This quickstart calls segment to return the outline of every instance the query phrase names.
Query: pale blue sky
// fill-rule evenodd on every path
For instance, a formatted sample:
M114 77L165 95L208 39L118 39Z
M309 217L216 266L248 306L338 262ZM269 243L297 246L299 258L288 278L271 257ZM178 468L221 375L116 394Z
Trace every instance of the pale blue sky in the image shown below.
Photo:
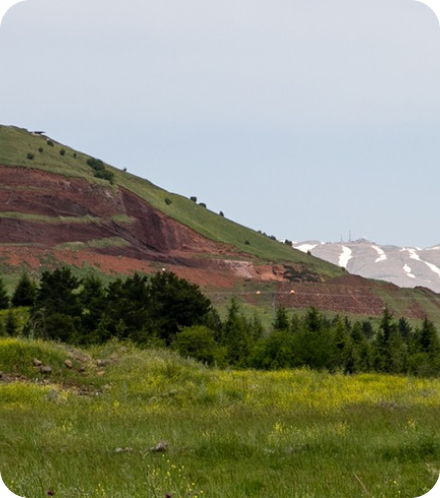
M438 216L440 172L440 26L435 14L424 4L408 0L126 0L28 0L9 9L0 26L0 123L47 131L53 138L147 179L170 191L197 197L211 209L252 228L296 241L312 240L331 241L364 236L378 243L427 247L440 243Z

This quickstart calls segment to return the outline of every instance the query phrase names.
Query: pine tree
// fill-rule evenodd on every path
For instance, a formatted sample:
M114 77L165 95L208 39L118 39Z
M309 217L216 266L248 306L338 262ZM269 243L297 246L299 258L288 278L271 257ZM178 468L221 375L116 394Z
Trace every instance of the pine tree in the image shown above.
M0 278L0 310L9 308L9 298L4 282L2 278Z
M17 335L18 327L17 320L12 309L9 309L7 315L6 314L5 328L6 334L10 336L14 336Z
M201 324L211 308L211 301L207 297L203 295L198 286L180 278L172 272L158 272L150 280L148 289L149 293L148 300L148 312L150 324L168 346L172 341L179 330L183 327L188 327Z
M278 306L276 312L274 321L272 325L274 330L288 330L289 328L289 319L287 313L286 308L282 306Z
M37 287L36 283L32 280L27 273L23 273L14 291L11 302L14 307L26 306L25 307L33 306L35 301Z

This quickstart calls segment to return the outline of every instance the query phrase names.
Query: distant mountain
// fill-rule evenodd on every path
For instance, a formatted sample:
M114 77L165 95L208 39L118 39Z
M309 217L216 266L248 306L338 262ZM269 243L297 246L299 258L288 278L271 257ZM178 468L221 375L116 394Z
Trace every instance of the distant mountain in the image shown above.
M388 281L405 288L426 287L440 294L440 245L424 249L413 247L399 247L391 245L380 245L361 238L355 242L325 243L313 241L294 243L293 247L344 268L350 273L368 278Z

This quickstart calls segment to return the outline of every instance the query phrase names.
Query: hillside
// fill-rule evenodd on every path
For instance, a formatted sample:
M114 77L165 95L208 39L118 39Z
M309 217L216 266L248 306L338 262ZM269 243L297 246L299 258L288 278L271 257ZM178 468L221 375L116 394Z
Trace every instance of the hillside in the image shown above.
M361 315L381 315L384 305L411 318L421 319L427 314L434 321L440 324L440 297L425 289L401 290L396 286L349 276L342 268L297 250L238 224L180 195L171 193L127 172L103 163L41 134L10 126L0 126L0 272L11 286L23 268L36 273L63 263L70 265L79 272L98 271L103 275L131 274L135 271L151 273L165 267L180 276L200 285L216 304L221 304L234 295L252 304L269 309L279 304L294 308L306 308L312 305L325 310Z
M71 264L69 252L92 265L96 263L104 265L103 271L110 269L121 272L150 268L152 263L168 264L224 273L233 276L277 280L282 279L283 263L290 263L325 278L337 275L340 271L333 266L303 254L233 222L184 197L170 193L124 171L105 165L105 169L113 174L113 182L94 177L94 171L87 163L89 157L42 135L37 135L22 129L2 126L0 130L0 163L1 167L0 216L1 221L0 243L24 247L32 246L32 255L40 259L41 250ZM91 254L109 257L94 260ZM122 259L117 265L110 257ZM30 251L21 251L23 258Z

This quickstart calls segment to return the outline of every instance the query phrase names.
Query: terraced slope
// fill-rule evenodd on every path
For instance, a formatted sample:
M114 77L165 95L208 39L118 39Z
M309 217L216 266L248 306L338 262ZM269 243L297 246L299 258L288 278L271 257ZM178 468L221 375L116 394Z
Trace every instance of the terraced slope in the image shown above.
M115 257L122 261L109 263L105 260L95 262L110 267L116 272L131 271L135 269L150 270L155 263L191 268L245 278L259 278L277 281L283 278L283 264L295 265L297 270L323 280L339 274L340 270L336 267L296 251L265 236L231 221L179 195L170 193L142 179L108 165L102 165L113 177L113 182L95 177L95 171L87 162L90 157L43 135L32 133L20 128L0 126L0 244L32 248L31 255L41 260L41 251L60 260L72 259L66 255L74 249L78 258L93 264L91 254ZM21 252L15 249L14 256Z

